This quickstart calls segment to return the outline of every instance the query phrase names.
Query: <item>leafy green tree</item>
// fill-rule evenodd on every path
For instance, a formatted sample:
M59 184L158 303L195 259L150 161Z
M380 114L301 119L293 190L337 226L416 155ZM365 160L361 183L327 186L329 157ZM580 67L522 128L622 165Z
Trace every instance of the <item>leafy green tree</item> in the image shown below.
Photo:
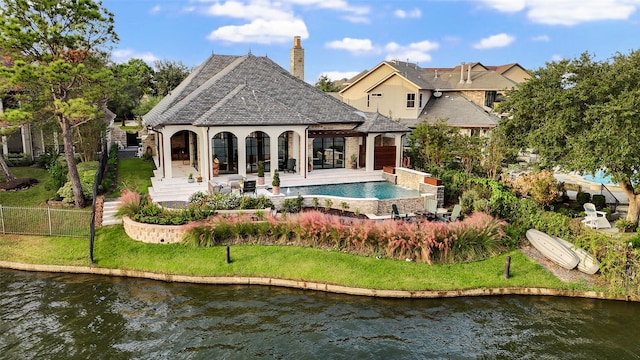
M21 90L19 94L20 108L6 110L7 116L37 117L52 117L56 119L61 130L75 205L82 208L85 204L80 179L74 157L73 128L87 122L102 120L102 108L109 96L107 83L112 79L111 73L105 66L105 47L119 40L113 28L114 20L113 14L104 9L100 1L86 0L37 1L23 0L1 0L2 15L0 19L0 47L15 61L13 67L1 69L0 75Z
M153 69L140 59L131 59L126 63L114 65L112 69L116 83L116 90L108 102L108 108L117 115L117 119L122 119L123 126L127 119L133 119L135 115L134 110L140 103L143 96L152 93L152 82L154 74Z
M629 199L629 211L626 219L637 224L640 210L640 173L638 169L640 162L640 85L640 51L634 51L627 55L618 53L607 61L597 62L587 52L577 58L548 63L545 67L534 71L532 78L510 93L499 109L511 114L499 123L498 129L514 148L531 148L538 151L544 166L559 165L565 170L592 173L602 169L618 184Z
M323 76L322 74L316 83L315 82L315 87L320 90L324 92L336 92L340 90L340 87L336 86L332 80L328 78L328 76L323 74Z
M414 150L413 152L421 158L411 160L425 169L431 166L445 167L445 165L455 161L455 150L457 139L460 131L446 124L446 119L438 119L434 124L424 121L418 124L414 130L408 136L409 146Z
M158 60L153 64L156 70L153 79L152 85L155 90L155 95L163 97L165 96L176 87L191 73L191 69L185 65L181 61L176 62L168 60Z

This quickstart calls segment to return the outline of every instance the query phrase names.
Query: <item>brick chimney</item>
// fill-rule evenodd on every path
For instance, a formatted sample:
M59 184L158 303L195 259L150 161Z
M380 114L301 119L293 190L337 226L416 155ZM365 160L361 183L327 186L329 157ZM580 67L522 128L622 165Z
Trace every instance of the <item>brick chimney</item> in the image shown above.
M301 46L301 36L294 36L294 44L290 54L290 73L297 78L304 81L304 50Z

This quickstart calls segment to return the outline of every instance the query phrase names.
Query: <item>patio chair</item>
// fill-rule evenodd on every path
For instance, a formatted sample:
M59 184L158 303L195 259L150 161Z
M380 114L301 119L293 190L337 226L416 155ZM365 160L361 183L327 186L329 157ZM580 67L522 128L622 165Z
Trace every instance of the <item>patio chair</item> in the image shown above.
M600 229L611 228L611 224L609 222L606 217L606 213L601 211L597 211L595 205L592 203L585 203L583 206L585 210L585 219L582 220L582 223L589 227L593 229Z
M256 194L256 180L246 180L248 181L244 181L242 190L241 190L243 194L252 193Z
M398 208L396 204L392 204L392 218L395 220L407 220L409 219L408 214L406 214L403 216L400 215Z
M286 168L285 171L295 173L296 171L296 159L292 158L291 158L287 160Z
M438 218L440 221L451 222L456 221L460 217L461 211L461 205L457 204L456 204L453 209L450 213L446 213L441 216Z

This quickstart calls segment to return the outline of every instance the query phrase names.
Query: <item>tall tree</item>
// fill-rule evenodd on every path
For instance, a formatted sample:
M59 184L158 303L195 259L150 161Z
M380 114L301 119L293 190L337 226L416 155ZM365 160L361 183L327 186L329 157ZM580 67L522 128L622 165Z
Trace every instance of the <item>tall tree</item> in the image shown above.
M133 110L139 105L143 96L150 94L152 90L151 86L154 73L153 69L141 59L131 59L126 63L118 64L112 67L117 89L109 101L108 108L116 114L118 119L122 120L123 126L127 119L133 119L135 115Z
M340 90L340 87L336 86L333 81L329 79L327 75L323 74L323 76L322 74L316 83L315 82L315 87L320 90L324 92L336 92Z
M618 53L607 61L596 62L590 54L584 53L578 58L549 63L534 72L532 78L511 93L500 109L511 114L499 123L498 130L517 148L528 147L538 151L541 159L547 166L558 165L568 171L592 173L602 169L618 184L629 200L628 220L638 223L640 204L640 120L640 51L634 51L627 55Z
M154 63L155 71L156 69L153 79L153 86L155 89L155 95L163 97L165 96L176 87L191 73L191 69L185 65L181 61L176 62L168 60L159 60Z
M53 114L61 129L69 175L73 190L75 206L84 207L84 199L80 180L74 157L73 126L100 118L102 105L106 104L108 87L104 84L113 77L104 66L104 49L118 40L113 27L114 15L105 9L100 1L86 0L0 0L1 15L0 20L0 48L7 50L15 61L13 67L1 73L20 89L34 90L23 92L20 99L22 107L16 110L36 116L43 113Z

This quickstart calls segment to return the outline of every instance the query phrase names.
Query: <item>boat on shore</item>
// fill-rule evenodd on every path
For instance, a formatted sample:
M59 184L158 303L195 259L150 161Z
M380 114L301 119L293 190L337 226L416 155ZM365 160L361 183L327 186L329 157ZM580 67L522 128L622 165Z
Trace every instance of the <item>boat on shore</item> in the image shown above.
M592 255L585 250L581 248L576 246L572 243L561 238L557 237L554 238L566 247L571 250L577 255L580 260L577 266L577 269L582 272L589 274L595 274L599 269L600 263Z
M580 263L580 259L576 253L565 246L555 238L545 233L535 229L530 229L526 231L526 236L530 243L546 257L553 262L566 269L573 269Z

